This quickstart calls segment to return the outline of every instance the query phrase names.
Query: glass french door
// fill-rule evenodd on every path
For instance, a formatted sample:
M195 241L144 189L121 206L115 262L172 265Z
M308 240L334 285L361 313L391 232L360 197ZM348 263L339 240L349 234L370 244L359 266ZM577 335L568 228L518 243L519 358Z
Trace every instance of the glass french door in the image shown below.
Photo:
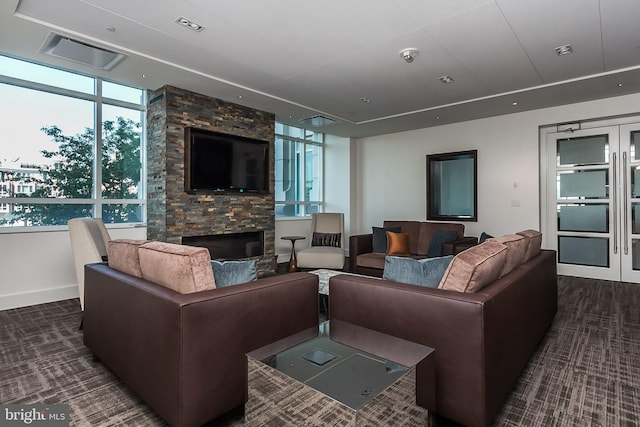
M548 241L558 252L558 274L640 283L640 123L636 123L564 132L548 133L547 138L548 167L547 194L553 202L547 204L548 211L547 232L551 237Z

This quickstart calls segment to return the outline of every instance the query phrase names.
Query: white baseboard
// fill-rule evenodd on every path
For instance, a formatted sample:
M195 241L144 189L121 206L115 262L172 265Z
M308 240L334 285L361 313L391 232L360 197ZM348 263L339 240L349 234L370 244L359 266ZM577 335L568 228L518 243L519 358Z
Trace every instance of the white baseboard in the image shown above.
M35 291L5 295L0 295L0 310L4 310L28 306L63 300L79 298L78 288L77 285L70 285L56 288L42 289Z

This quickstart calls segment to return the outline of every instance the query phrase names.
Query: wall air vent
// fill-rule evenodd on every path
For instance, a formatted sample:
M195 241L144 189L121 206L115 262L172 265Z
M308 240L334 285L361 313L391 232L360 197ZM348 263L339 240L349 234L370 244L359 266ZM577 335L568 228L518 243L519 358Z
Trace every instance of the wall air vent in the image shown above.
M126 55L103 48L95 46L54 33L50 33L41 48L40 52L48 55L86 65L100 69L109 71L126 58Z
M333 119L321 115L318 115L307 118L300 120L303 124L317 127L322 126L330 125L336 123L337 123L337 121Z

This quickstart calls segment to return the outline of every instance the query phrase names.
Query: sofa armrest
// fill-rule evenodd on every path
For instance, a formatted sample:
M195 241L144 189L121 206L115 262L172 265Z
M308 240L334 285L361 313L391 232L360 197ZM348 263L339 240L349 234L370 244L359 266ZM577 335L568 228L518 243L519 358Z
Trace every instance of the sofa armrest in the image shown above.
M465 236L465 237L452 241L443 243L442 248L442 255L456 255L461 252L469 248L478 244L478 237Z
M368 253L372 253L373 233L368 233L370 234L352 235L349 238L349 271L356 274L357 266L357 256L361 254Z

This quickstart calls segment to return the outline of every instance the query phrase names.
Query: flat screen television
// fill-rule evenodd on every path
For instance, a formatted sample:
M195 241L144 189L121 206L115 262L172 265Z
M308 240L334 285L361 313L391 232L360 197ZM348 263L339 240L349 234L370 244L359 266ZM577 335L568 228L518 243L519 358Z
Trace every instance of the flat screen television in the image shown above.
M187 127L185 131L185 191L190 193L199 192L216 192L265 193L269 191L269 142L261 140L200 129Z

